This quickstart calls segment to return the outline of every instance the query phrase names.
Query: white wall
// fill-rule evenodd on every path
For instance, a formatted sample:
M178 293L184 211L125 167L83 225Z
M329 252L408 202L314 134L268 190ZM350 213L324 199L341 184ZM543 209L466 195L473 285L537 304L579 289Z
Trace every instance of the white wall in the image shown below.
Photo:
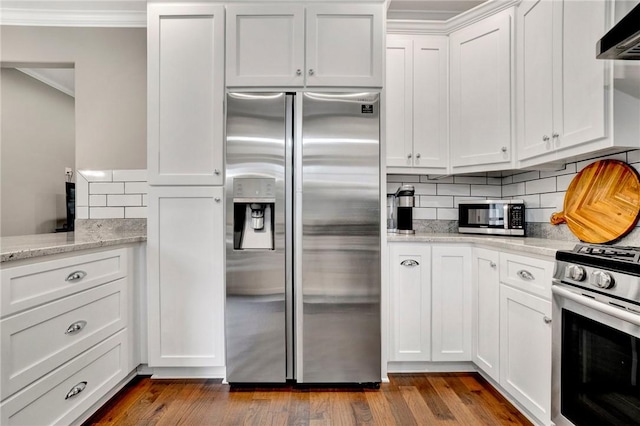
M74 64L76 80L76 169L102 170L107 169L146 169L146 28L88 28L64 27L0 26L0 60L4 63L59 63Z
M75 161L75 150L74 99L67 95L15 69L2 68L0 76L1 84L0 92L1 104L0 189L2 197L0 205L0 236L7 236L54 232L59 225L56 220L66 221L65 190L65 167L73 168Z

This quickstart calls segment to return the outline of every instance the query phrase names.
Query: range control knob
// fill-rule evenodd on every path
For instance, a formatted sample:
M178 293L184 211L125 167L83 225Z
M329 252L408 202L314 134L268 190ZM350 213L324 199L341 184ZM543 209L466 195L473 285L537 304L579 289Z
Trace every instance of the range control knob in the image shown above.
M593 285L602 289L608 289L612 288L615 284L613 277L609 273L602 271L594 271L590 277L590 283Z
M565 271L565 277L578 282L583 281L586 277L586 273L584 268L580 266L576 265L570 265Z

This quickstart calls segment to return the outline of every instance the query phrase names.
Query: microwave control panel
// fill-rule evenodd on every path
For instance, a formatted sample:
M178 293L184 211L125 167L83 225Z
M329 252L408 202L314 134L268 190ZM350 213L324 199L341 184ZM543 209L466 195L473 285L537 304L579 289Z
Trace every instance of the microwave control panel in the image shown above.
M524 205L510 205L510 228L521 229L524 227L524 220L525 222L524 213Z

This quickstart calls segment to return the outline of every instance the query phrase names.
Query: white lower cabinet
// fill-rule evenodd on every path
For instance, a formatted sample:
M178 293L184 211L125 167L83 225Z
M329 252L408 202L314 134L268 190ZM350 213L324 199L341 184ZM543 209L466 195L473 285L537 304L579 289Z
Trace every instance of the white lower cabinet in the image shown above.
M489 376L499 383L500 347L500 299L499 252L480 248L474 248L472 260L472 311L473 321L472 361Z
M429 361L431 356L431 247L426 244L399 244L390 244L390 296L389 300L391 321L390 334L389 361Z
M149 193L148 242L148 281L149 367L216 367L224 365L224 256L223 187L151 187Z
M433 245L432 251L432 361L471 361L471 308L472 304L471 293L471 248L462 246L447 246Z
M545 425L550 424L551 384L551 302L507 285L500 284L500 385L518 402Z

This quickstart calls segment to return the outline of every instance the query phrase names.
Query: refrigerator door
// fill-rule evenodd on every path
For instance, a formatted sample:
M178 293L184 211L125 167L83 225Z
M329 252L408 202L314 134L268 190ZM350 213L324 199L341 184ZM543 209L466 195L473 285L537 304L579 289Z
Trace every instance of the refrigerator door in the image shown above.
M227 382L234 383L285 382L287 377L285 291L287 275L286 238L286 197L290 198L285 183L287 170L291 171L291 166L286 166L287 144L291 139L291 126L286 125L287 114L291 114L291 102L284 93L230 93L227 97L226 150L226 314ZM272 240L265 234L272 231Z
M296 283L296 291L302 291L302 312L296 313L298 335L297 356L297 380L306 383L358 383L381 382L380 305L380 282L379 97L379 93L303 93L302 142L302 192L297 194L296 205L301 207L302 242L294 247L302 252L295 256L303 261L296 268L296 277L302 277L302 283Z

